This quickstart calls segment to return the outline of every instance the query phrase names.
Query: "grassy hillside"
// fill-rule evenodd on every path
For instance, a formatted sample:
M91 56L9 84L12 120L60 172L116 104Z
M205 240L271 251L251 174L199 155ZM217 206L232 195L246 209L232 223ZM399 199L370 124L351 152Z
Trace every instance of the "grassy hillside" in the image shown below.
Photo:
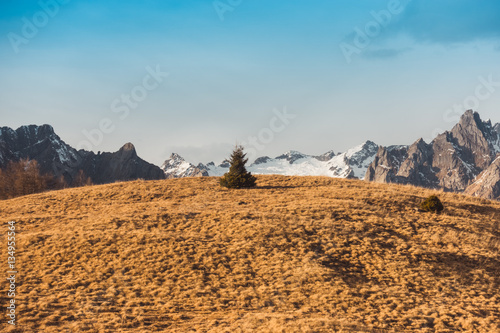
M448 193L438 193L446 209L441 215L419 212L414 209L426 197L437 192L418 188L318 177L258 176L258 189L230 190L219 187L217 178L198 178L158 181L141 181L50 192L0 202L2 226L0 253L5 267L7 263L7 220L17 221L18 315L18 332L321 332L367 331L376 327L378 332L500 332L500 203ZM2 316L0 331L9 331L6 316ZM7 281L2 277L0 288L8 290ZM7 304L6 293L2 292L2 307Z

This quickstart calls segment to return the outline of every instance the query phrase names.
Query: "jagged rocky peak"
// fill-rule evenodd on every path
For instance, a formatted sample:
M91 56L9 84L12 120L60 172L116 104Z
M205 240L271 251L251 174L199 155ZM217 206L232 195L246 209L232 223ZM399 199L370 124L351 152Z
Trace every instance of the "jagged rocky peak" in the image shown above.
M426 143L424 139L422 138L420 138L412 144L409 149L409 150L413 150L412 149L412 147L414 147L413 149L418 150L424 150L429 149L431 145Z
M169 159L173 161L175 161L184 162L185 160L182 156L177 153L172 153Z
M163 169L167 167L177 166L185 162L184 158L180 156L180 155L176 153L172 153L169 158L165 161L161 168Z
M431 164L430 158L432 157L432 145L427 143L421 138L408 147L406 153L407 157L407 161L413 159L419 164L423 163L424 164ZM404 167L404 161L401 165L401 167Z
M494 144L497 140L498 134L493 129L490 122L483 122L478 113L468 109L462 116L458 124L453 127L451 133L456 144L460 147L467 162L474 162L475 165L481 169L488 167L496 154Z
M365 150L369 150L378 149L379 145L370 140L368 140L359 146L357 147L360 147Z
M167 178L178 178L189 177L208 176L207 167L200 163L198 166L196 166L186 161L183 157L176 153L172 153L169 159L166 160L161 167Z
M401 183L417 183L423 186L431 187L437 185L437 180L435 175L435 171L432 166L432 159L433 155L432 146L428 144L421 138L420 138L407 149L406 158L401 164L396 174L397 179L402 179Z
M480 115L476 112L470 109L466 110L462 116L461 116L459 121L455 127L458 126L467 127L471 125L480 126L483 122L480 117Z
M368 159L369 159L377 153L379 146L371 141L367 140L362 144L352 148L346 151L345 154L346 157L349 161L349 163L360 164L364 163Z
M166 178L163 172L159 167L145 161L138 156L134 146L131 144L127 144L121 147L119 151L113 153L107 152L96 154L92 152L83 154L84 160L80 168L96 183L108 183L118 181L125 181L138 179L153 180Z
M297 151L291 150L290 150L281 155L276 157L276 159L283 159L287 160L290 164L292 164L296 161L300 159L308 157L308 155L303 154Z
M395 145L386 147L380 146L377 151L372 163L368 166L364 180L386 183L397 183L399 182L396 175L403 161L407 158L408 146Z
M15 135L17 134L16 131L9 127L3 126L4 127L0 127L0 136Z
M356 178L363 179L365 176L368 168L372 162L378 150L378 145L377 145L371 141L365 141L365 142L331 158L327 163L333 177L348 178Z
M45 124L40 126L36 125L20 126L16 131L18 135L23 135L28 136L34 138L45 138L56 134L52 126L47 124Z
M428 145L421 138L403 151L391 149L380 149L374 161L369 167L365 179L372 181L393 182L435 188L440 188L451 191L464 191L482 171L490 166L500 148L500 141L496 125L492 126L491 121L482 121L478 113L468 110L463 115L451 131L440 134Z
M316 159L320 161L327 161L331 160L334 156L336 156L335 152L332 150L329 151L321 155L316 156L312 156Z
M431 144L427 144L423 139L422 137L415 142L408 148L408 156L411 156L415 154L419 157L418 158L422 160L426 160L432 156L432 146Z
M14 141L18 141L18 145L19 144L26 146L30 146L41 142L48 139L56 140L60 140L56 134L52 126L45 124L40 126L36 125L30 125L22 126L14 130L7 127L3 127L0 132L3 137L2 139L12 145Z

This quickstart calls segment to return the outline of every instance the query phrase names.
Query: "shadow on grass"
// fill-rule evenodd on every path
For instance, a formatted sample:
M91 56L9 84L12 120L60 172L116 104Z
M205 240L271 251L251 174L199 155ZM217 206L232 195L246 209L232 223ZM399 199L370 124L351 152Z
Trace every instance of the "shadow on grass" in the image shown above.
M251 188L247 188L250 190L262 190L279 189L289 189L302 188L306 186L296 186L284 185L282 186L258 186Z
M484 269L488 275L494 279L496 285L500 285L500 260L484 256L477 256L473 258L462 254L443 252L445 253L430 253L426 254L426 261L433 265L432 273L437 277L447 277L451 276L459 278L462 283L472 283L474 279L472 272L479 269Z

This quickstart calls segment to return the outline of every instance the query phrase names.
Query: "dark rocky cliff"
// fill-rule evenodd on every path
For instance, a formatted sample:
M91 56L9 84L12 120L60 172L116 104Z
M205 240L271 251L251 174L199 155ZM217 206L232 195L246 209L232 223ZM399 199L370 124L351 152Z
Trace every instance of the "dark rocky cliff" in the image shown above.
M83 170L85 174L91 178L94 183L98 184L137 179L164 179L165 175L160 168L141 159L137 154L133 145L129 143L123 146L118 152L97 154L82 150L78 151L67 144L55 133L53 128L49 125L35 126L37 125L21 126L16 130L6 127L0 128L0 168L4 168L11 161L17 161L24 158L35 160L39 163L42 172L51 174L57 177L63 176L68 183L72 182L79 170Z

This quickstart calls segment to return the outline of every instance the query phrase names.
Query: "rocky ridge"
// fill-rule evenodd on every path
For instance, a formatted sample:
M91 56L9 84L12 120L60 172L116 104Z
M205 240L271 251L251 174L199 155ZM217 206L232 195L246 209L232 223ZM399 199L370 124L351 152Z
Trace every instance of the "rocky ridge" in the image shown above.
M38 162L41 172L51 174L57 177L63 176L68 183L72 182L81 169L95 184L99 184L138 179L164 179L165 175L161 169L143 160L138 156L134 146L130 143L125 144L119 151L112 153L96 153L83 150L78 151L67 144L58 136L50 125L30 125L21 127L16 130L6 127L0 128L0 168L6 167L9 162L27 158Z
M499 163L495 160L500 152L500 124L492 125L491 121L482 121L478 113L468 109L451 131L438 135L429 145L421 139L409 146L402 146L380 147L373 161L366 172L365 180L378 182L408 184L431 188L439 188L447 191L464 192L472 195L485 196L489 198L496 198L500 197L500 191L495 188L495 180L500 176L495 166Z

